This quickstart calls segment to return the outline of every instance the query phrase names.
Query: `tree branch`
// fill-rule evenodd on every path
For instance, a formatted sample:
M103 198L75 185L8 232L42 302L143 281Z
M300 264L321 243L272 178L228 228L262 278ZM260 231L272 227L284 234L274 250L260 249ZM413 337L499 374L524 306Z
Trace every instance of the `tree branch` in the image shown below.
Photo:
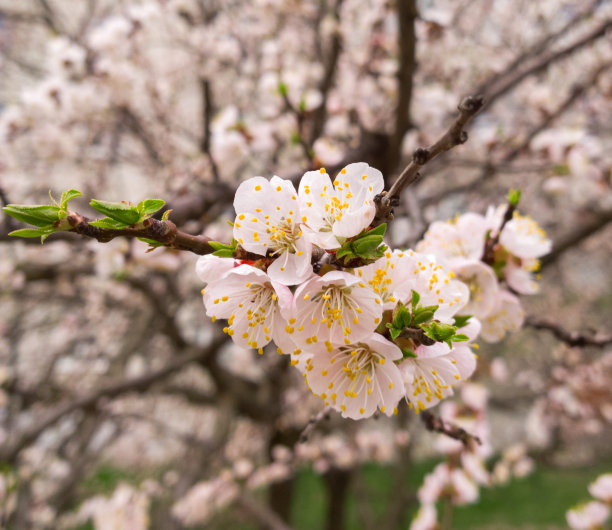
M574 332L569 332L559 325L547 320L542 320L531 317L526 319L525 325L540 330L546 330L551 332L556 338L572 347L577 347L592 346L603 347L612 342L612 335L603 335L599 333L592 335L588 335L584 333Z
M392 218L393 201L399 200L399 194L404 188L417 180L419 176L419 169L440 154L466 142L469 137L463 127L483 108L484 101L482 96L468 96L462 100L458 107L459 115L445 133L433 144L427 148L419 148L415 151L411 161L402 172L388 191L378 195L375 199L377 209L376 218L380 222Z
M205 348L196 352L188 353L171 361L164 367L158 370L139 377L127 379L101 388L59 406L50 412L38 422L33 424L15 439L7 441L0 449L0 462L13 463L22 449L35 441L42 432L66 415L78 410L95 406L100 399L110 399L129 392L144 392L155 383L178 371L190 363L202 361L211 355L226 341L226 337L223 335L216 338L212 344Z
M67 218L73 232L95 239L104 244L118 237L137 238L146 238L156 241L169 248L192 252L199 255L211 254L215 250L209 243L210 239L204 236L191 235L177 230L176 226L172 221L166 220L161 221L153 218L147 219L142 222L143 228L137 228L109 229L92 226L89 219L77 213L72 212Z
M427 430L440 433L462 442L464 446L469 447L470 442L474 441L479 445L483 444L480 438L469 433L462 428L452 424L446 423L439 417L428 411L421 412L421 418Z
M541 268L548 266L555 261L568 250L576 246L599 231L607 226L612 220L612 210L608 210L596 215L595 219L588 223L581 226L567 235L562 239L560 238L555 241L552 251L541 259Z
M486 98L486 102L482 108L486 108L517 85L527 77L545 70L551 64L568 56L591 43L601 37L603 37L612 26L612 19L607 19L601 24L587 35L571 44L564 47L557 51L545 55L537 60L530 66L515 73L510 73L509 77L503 76L499 82L499 87L495 81L484 93Z

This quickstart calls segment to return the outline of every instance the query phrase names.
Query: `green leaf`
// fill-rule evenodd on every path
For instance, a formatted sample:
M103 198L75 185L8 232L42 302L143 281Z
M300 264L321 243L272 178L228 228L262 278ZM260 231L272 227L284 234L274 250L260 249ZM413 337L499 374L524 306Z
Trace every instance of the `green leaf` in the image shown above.
M59 219L59 209L57 206L49 205L37 205L33 206L27 205L21 205L9 204L1 209L7 214L22 222L36 226L43 227L51 224Z
M165 245L164 244L152 239L141 237L137 238L137 239L150 245L150 246L154 248L162 247Z
M97 200L93 199L89 202L91 207L110 218L125 224L126 225L131 225L137 223L140 219L141 216L136 207L125 203L116 203Z
M457 328L461 328L464 327L468 324L469 320L472 316L473 315L463 315L461 316L455 316L454 319L454 324Z
M400 348L404 359L409 358L416 358L417 356L415 352L411 350L404 348Z
M507 199L510 205L514 207L518 206L521 196L521 189L510 189L507 195Z
M415 314L413 318L413 322L415 325L419 325L428 322L432 319L434 315L434 311L422 311L416 314Z
M162 215L161 220L163 220L164 221L169 219L169 216L172 211L171 209L164 211Z
M380 235L381 237L385 235L387 226L386 223L383 223L365 233L368 235Z
M234 251L231 249L223 249L215 251L211 254L214 256L228 258L233 258L234 256Z
M345 257L349 257L349 259L353 257L355 257L355 255L352 250L348 247L342 246L336 253L336 257L339 259Z
M137 204L137 208L141 215L145 215L149 216L160 210L165 204L165 201L160 199L146 199Z
M58 230L51 225L47 226L34 229L22 229L10 232L8 236L29 238L41 237L41 245L47 237Z
M468 341L469 339L469 337L463 334L457 334L452 337L452 342L457 342Z
M420 300L420 295L414 290L412 290L412 296L411 301L413 312L414 312Z
M402 330L393 327L391 328L390 329L390 334L393 340L394 338L394 340L398 337Z
M425 332L425 335L439 342L447 342L454 336L456 332L455 326L454 326L433 321L430 325L421 325L421 329Z
M234 245L229 245L214 241L209 241L210 246L216 250L228 249L232 250L236 249Z
M404 305L400 301L393 312L392 326L400 331L410 325L411 321L411 317L410 313Z
M89 222L90 225L100 228L107 229L120 230L130 226L125 223L108 218L103 218L101 219Z
M360 256L366 256L377 248L381 244L383 240L382 236L376 235L367 235L353 241L352 246L354 253Z
M68 202L73 199L82 196L82 193L79 191L74 189L70 189L70 190L63 192L61 198L60 205L61 209L65 210Z
M282 82L280 82L278 86L278 91L281 96L286 97L288 94L288 87L286 83Z

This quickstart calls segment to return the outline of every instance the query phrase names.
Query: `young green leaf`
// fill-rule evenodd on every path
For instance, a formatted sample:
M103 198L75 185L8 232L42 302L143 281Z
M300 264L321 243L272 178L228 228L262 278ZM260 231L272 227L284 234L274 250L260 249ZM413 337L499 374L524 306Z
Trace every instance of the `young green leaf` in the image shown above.
M509 204L514 207L518 206L521 196L521 190L519 189L510 189L507 195L507 199Z
M36 226L43 227L51 224L59 219L59 209L57 206L49 205L34 205L36 206L9 204L1 209L7 214L22 222Z
M82 193L79 191L74 189L70 189L70 190L63 192L61 197L60 206L61 210L65 210L67 206L67 203L74 198L82 196Z
M454 324L457 328L461 328L467 325L472 315L464 315L460 316L455 316L454 319Z
M160 199L146 199L137 204L137 208L139 212L143 215L149 216L160 210L165 204L165 201Z
M419 293L414 290L412 290L412 294L411 303L413 312L414 312L420 300L420 296Z
M366 232L364 232L368 235L380 235L381 237L385 235L387 225L385 224L387 223L382 223L376 227Z
M137 239L150 245L150 246L154 248L163 247L164 245L163 243L147 238L143 238L139 237Z
M136 223L140 220L141 216L136 207L125 203L118 203L103 201L92 199L90 202L90 206L99 212L115 220L127 225L131 225Z
M214 256L226 258L230 258L234 257L234 252L232 249L227 248L223 249L217 250L211 254Z
M404 359L409 358L416 358L417 356L415 352L411 350L405 348L401 348L401 351Z
M107 217L97 220L89 222L89 225L94 226L100 228L107 229L120 230L125 228L130 225Z
M58 230L51 225L46 226L35 229L22 229L10 232L8 236L29 238L40 237L41 239L41 245L47 237Z
M434 311L420 311L413 316L413 320L412 321L414 325L419 325L428 322L432 319L434 315Z

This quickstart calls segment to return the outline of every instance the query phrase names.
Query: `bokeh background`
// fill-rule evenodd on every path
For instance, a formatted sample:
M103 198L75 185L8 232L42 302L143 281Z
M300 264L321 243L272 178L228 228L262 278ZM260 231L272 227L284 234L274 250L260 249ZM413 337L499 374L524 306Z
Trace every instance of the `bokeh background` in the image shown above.
M87 199L133 201L163 197L180 229L230 242L233 198L238 182L255 175L298 179L307 169L326 166L330 173L355 160L380 168L389 183L408 162L415 148L433 143L455 118L458 101L468 94L485 94L485 108L469 126L469 141L425 167L419 182L405 190L387 236L394 247L414 247L431 222L502 203L509 188L522 188L521 210L543 226L555 244L543 261L540 294L521 299L528 315L525 327L496 345L480 344L478 372L453 401L468 428L477 426L487 445L467 493L440 506L443 528L564 528L567 509L590 498L586 485L612 467L612 353L609 340L612 300L610 256L612 209L612 3L587 0L125 0L0 0L0 199L3 203L40 204L72 187L84 192L70 207L94 218ZM160 249L148 253L145 242L121 240L103 244L70 234L54 235L41 246L37 240L15 240L6 234L20 226L2 213L0 227L0 526L13 529L64 528L96 529L263 528L330 529L408 528L419 507L417 491L434 465L457 456L404 405L397 416L351 422L334 413L317 423L305 442L298 441L305 427L323 408L283 356L238 349L205 317L193 255ZM543 319L555 329L538 329Z

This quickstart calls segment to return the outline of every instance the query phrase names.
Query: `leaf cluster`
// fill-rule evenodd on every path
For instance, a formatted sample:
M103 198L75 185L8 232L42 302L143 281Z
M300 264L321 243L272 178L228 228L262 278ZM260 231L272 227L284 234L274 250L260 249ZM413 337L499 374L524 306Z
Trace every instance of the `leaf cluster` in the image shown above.
M225 258L233 258L235 254L238 244L237 240L233 239L229 245L214 241L209 242L210 246L215 249L212 255Z
M356 258L361 259L365 265L383 257L388 247L382 243L385 234L387 225L384 223L370 230L364 230L358 235L346 241L336 253L337 259L344 259L345 264Z
M41 237L41 243L52 233L64 230L69 230L72 228L66 218L70 215L67 207L69 201L82 195L79 190L71 189L62 193L59 205L49 193L52 204L40 205L25 205L9 204L2 208L3 212L12 217L26 224L32 225L37 228L26 228L13 231L8 234L11 236L28 238Z
M423 306L420 303L420 296L416 291L412 290L412 296L410 305L410 309L400 302L393 311L392 321L386 325L393 340L397 339L405 329L422 330L424 335L437 342L445 342L452 348L452 342L466 341L470 339L465 335L456 333L458 329L467 325L470 316L466 316L456 317L454 325L440 323L439 321L433 319L435 312L438 309L439 305ZM416 356L409 350L405 351L402 349L404 356Z

